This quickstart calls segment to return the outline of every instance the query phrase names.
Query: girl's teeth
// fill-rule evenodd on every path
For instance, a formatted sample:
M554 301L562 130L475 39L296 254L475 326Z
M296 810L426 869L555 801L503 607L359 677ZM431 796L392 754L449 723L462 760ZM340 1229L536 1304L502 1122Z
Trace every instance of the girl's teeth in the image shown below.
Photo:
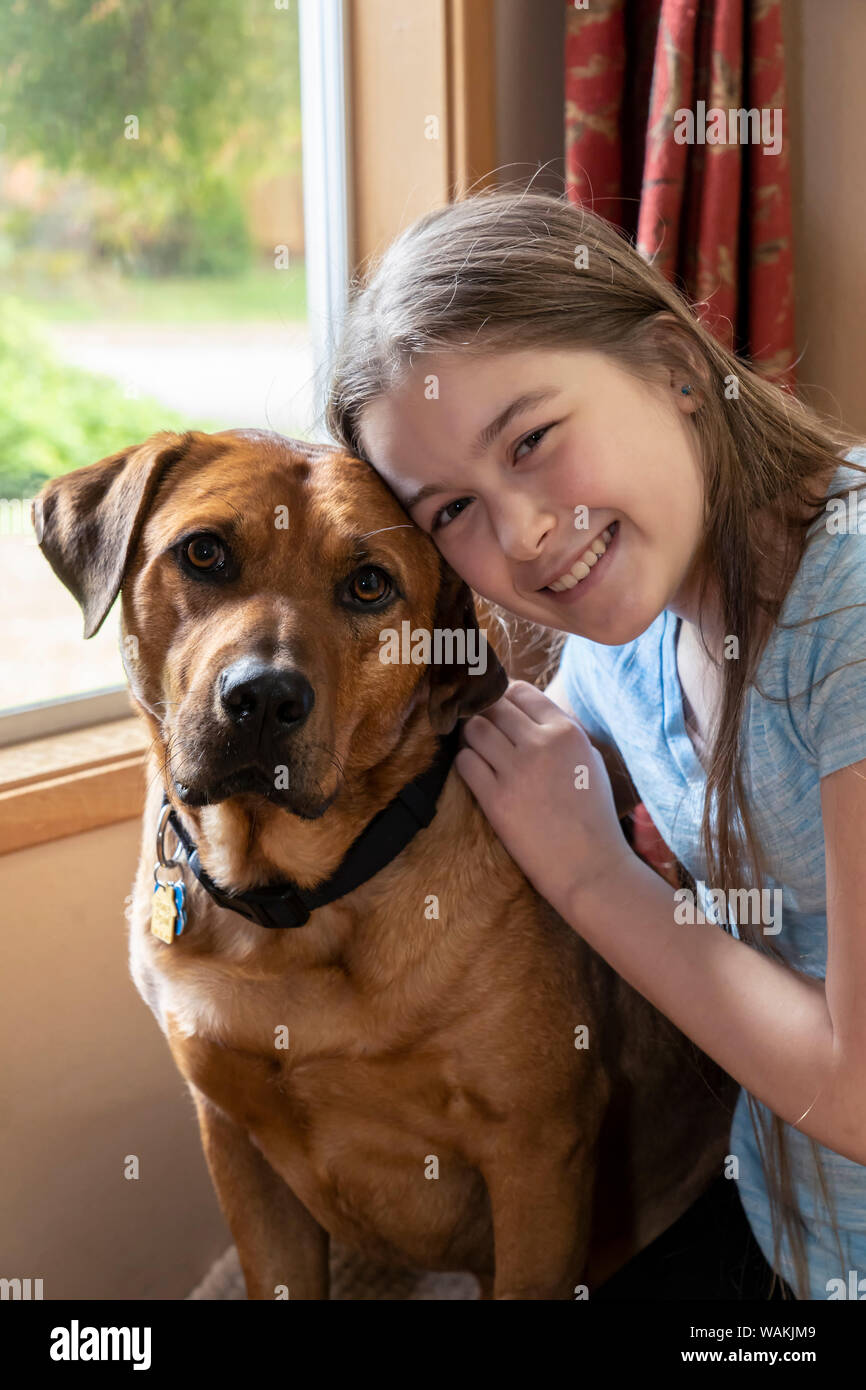
M579 559L567 574L548 586L553 592L560 592L565 591L573 587L589 574L590 570L605 551L612 538L612 534L609 528L605 528L600 537L593 541L591 545Z

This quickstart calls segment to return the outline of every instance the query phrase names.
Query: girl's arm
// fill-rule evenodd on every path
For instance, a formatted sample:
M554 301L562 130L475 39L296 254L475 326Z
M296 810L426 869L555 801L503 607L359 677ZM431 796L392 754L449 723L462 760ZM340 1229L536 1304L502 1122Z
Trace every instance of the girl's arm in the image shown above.
M854 1162L866 1164L866 882L859 829L866 821L866 760L825 777L821 783L827 870L828 950L826 982L799 973L724 932L718 924L678 924L674 891L630 850L621 833L604 764L582 730L534 687L515 681L499 702L464 725L465 746L457 754L457 766L505 846L539 892L619 973L734 1078L785 1121ZM572 774L581 766L588 768L589 782Z
M585 887L576 885L570 901L556 909L618 972L738 1082L782 1118L827 1147L858 1163L866 1164L866 1067L861 1046L844 1045L847 1016L843 1006L839 1032L829 1007L831 961L828 957L828 982L798 973L726 933L716 923L680 924L674 921L674 890L630 851L608 877L591 879ZM858 987L866 986L862 971Z

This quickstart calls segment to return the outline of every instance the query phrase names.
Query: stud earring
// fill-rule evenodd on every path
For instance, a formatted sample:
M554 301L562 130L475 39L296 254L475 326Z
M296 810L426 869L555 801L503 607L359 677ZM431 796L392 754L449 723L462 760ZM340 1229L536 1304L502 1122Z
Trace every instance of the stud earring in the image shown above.
M692 390L691 385L688 384L681 387L681 393L685 395L690 395Z

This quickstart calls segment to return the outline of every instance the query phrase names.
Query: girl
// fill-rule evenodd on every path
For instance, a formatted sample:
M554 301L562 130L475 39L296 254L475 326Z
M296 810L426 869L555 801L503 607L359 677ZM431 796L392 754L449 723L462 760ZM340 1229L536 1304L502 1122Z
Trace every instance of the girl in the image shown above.
M866 877L858 837L866 816L866 644L866 561L855 518L866 451L725 349L701 324L684 298L604 219L555 195L504 191L475 195L423 216L394 242L365 286L355 286L326 415L334 439L371 462L453 568L479 594L513 615L566 633L560 669L546 693L517 680L494 706L466 722L456 766L512 856L539 892L604 958L741 1084L725 1177L734 1179L752 1229L768 1261L804 1299L866 1296ZM620 755L655 826L689 876L677 891L634 854L623 836L601 750Z

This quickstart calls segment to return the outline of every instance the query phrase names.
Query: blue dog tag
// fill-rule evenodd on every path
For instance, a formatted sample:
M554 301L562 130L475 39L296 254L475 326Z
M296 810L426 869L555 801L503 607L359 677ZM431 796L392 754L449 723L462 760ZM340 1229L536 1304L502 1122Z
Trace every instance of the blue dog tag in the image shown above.
M181 879L172 885L174 892L175 903L177 914L175 933L177 935L181 934L186 924L185 894L183 881Z

